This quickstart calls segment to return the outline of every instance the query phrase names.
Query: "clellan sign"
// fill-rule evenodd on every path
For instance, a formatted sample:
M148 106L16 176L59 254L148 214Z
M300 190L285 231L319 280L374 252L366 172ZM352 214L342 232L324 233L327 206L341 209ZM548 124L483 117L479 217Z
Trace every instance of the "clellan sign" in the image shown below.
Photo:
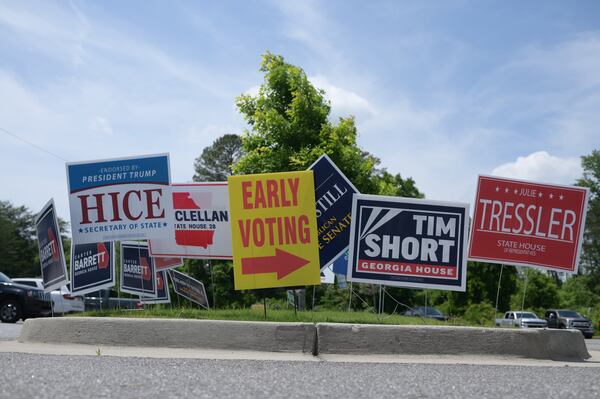
M308 285L320 284L320 267L318 247L313 172L309 171L235 176L229 176L229 188L231 215L235 286L235 290Z
M102 289L111 287L115 285L115 269L114 264L115 256L113 242L103 242L99 243L72 245L70 274L71 280L71 293L74 295L81 295Z
M352 195L359 192L326 154L324 154L308 168L314 172L316 207L320 260L320 264L323 269L347 250L350 237L350 232L352 201Z
M231 227L229 217L229 203L227 182L211 182L205 183L175 184L171 186L173 209L169 213L172 228L163 238L150 240L149 245L152 256L179 256L189 258L218 259L232 259Z
M475 261L483 261L522 266L528 266L576 274L582 243L585 223L588 193L588 188L545 184L487 176L479 176L470 241L469 259Z
M62 243L53 199L51 199L43 208L36 218L36 229L44 292L49 292L59 287L68 283L67 276L67 272Z
M133 239L161 238L170 229L167 213L172 207L169 193L170 175L168 154L135 157L71 163L66 164L69 193L69 199L73 241L77 244Z
M459 291L466 291L466 245L468 210L468 205L448 202L423 200L406 198L356 194L354 198L350 250L348 259L348 281L416 288L428 288Z

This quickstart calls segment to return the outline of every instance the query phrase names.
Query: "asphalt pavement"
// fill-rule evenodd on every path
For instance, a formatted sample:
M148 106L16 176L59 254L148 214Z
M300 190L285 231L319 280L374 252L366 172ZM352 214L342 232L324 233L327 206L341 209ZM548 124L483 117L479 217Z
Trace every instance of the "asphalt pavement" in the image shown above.
M14 324L8 323L0 323L0 340L16 340L20 334L23 324L22 320Z
M299 397L416 397L484 398L525 396L533 398L572 397L592 398L600 396L600 382L597 368L571 367L549 367L416 364L344 363L295 361L212 360L190 359L164 359L97 356L67 356L0 353L0 397L17 398L144 397L166 397L235 398L262 397L280 398Z

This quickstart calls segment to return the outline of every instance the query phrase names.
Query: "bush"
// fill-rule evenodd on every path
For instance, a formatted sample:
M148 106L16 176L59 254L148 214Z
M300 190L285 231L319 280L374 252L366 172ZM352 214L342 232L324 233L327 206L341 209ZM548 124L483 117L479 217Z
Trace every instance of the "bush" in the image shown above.
M490 321L495 318L495 309L490 303L485 302L478 304L473 304L468 307L465 312L463 319L470 323L479 325L483 325L490 324Z

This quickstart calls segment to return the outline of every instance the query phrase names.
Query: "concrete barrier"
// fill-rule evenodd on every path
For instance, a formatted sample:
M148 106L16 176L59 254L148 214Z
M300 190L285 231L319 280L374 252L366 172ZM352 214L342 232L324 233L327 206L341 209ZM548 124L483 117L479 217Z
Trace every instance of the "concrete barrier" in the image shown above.
M277 352L294 352L318 354L342 354L371 355L378 354L421 355L480 355L575 361L580 361L590 358L581 332L573 330L510 329L434 326L364 325L324 323L318 324L169 319L101 318L64 318L29 319L25 322L18 340L22 342L86 344L90 345L195 348Z
M317 325L318 346L316 351L320 354L355 354L359 355L374 354L435 355L470 355L513 356L526 358L579 361L590 358L582 335L579 331L571 330L506 329L436 326L352 325L348 324L321 323Z
M106 318L65 318L50 318L28 319L24 324L18 341L22 342L83 344L113 346L133 346L216 349L281 352L294 352L315 353L315 324L300 323L247 322L235 321L164 319Z

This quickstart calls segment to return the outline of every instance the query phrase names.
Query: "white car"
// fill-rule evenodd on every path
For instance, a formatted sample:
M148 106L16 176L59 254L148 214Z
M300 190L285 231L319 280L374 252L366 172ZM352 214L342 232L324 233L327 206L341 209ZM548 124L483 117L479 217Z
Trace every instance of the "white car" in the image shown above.
M84 299L80 296L71 296L70 291L66 286L62 286L59 290L55 290L51 292L52 303L53 307L53 312L57 314L64 314L72 312L82 312L85 310ZM13 278L12 281L19 284L26 285L38 288L43 290L43 280L40 278Z

